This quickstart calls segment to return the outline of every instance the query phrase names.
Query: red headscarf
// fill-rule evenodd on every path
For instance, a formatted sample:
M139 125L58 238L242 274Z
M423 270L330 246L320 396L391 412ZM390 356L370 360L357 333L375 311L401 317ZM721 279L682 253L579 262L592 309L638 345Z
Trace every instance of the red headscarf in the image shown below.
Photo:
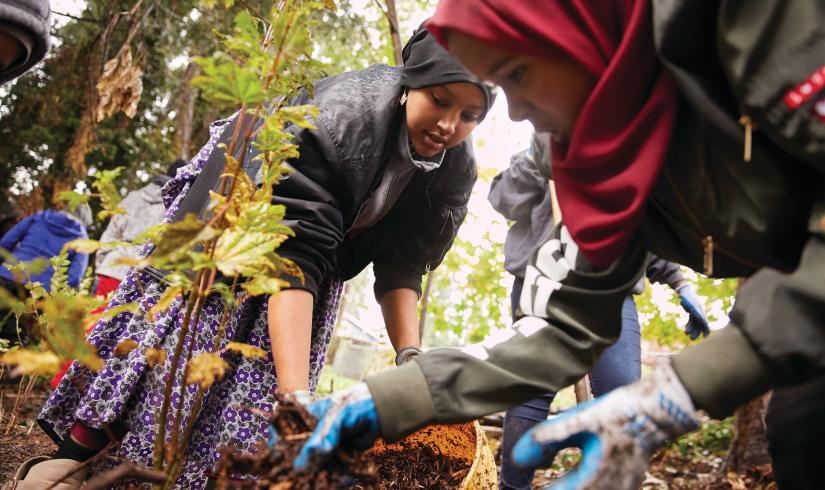
M550 58L563 53L595 76L598 81L578 117L566 153L555 147L552 153L553 177L566 226L584 254L595 266L608 266L625 251L643 216L647 198L662 166L674 124L677 102L674 84L663 72L655 56L649 0L442 0L427 26L445 46L445 30L454 30L515 53L540 58Z

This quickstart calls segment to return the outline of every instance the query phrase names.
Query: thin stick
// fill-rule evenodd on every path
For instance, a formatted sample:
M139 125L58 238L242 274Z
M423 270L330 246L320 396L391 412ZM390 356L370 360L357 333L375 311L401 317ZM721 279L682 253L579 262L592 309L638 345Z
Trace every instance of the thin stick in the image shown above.
M112 441L92 457L85 461L79 466L71 470L62 476L45 489L43 490L50 490L52 489L79 471L106 457L108 453L119 441Z
M140 481L159 484L165 482L167 476L162 472L143 467L138 466L130 462L124 462L124 463L94 478L86 483L83 487L84 490L105 490L113 487L115 483L121 480L129 478L136 479Z

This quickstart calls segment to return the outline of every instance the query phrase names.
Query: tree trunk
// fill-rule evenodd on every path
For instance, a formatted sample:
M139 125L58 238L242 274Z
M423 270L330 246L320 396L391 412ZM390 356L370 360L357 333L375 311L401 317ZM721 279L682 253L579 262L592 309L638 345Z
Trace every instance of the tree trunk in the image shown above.
M386 14L388 20L393 51L395 59L395 64L399 65L403 64L402 50L403 46L400 37L398 20L395 0L386 0L386 7L387 5Z
M428 272L427 277L422 295L420 306L419 327L419 340L423 339L424 332L426 325L426 321L429 298L435 272L432 270Z
M589 400L592 398L591 394L591 390L589 381L589 377L586 375L579 380L574 386L574 391L576 398L577 405Z
M742 473L746 468L770 463L770 458L767 448L767 442L765 430L765 414L771 394L769 393L755 399L738 409L734 416L734 434L728 450L728 454L722 469L723 472L733 471Z
M180 86L176 103L174 109L176 112L175 119L175 150L178 158L188 161L190 157L193 132L193 123L196 93L195 89L192 85L192 79L200 74L200 69L198 65L193 62L190 62L180 81Z

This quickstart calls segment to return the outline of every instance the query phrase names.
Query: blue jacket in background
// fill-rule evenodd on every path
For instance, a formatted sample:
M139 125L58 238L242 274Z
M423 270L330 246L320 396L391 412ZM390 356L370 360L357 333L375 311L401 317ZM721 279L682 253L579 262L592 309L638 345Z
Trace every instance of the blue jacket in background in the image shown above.
M46 210L27 217L12 228L0 240L0 247L12 253L18 261L27 262L39 257L48 259L59 254L65 243L76 239L87 238L87 231L81 222L67 214L60 211ZM89 258L87 254L69 251L68 256L70 263L68 270L68 282L71 287L77 288L87 267ZM32 282L40 282L47 291L50 287L50 280L54 272L54 268L50 265L44 271L31 277ZM11 281L15 280L12 274L6 267L0 267L0 276Z

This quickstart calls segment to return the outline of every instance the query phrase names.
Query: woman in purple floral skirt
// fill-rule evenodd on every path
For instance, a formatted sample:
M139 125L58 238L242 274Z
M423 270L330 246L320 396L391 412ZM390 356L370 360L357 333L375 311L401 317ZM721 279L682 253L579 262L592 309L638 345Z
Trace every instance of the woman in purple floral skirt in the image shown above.
M244 298L226 327L222 342L237 341L257 346L269 354L264 358L246 358L229 352L223 355L229 366L224 377L207 390L198 413L191 412L196 386L187 385L184 397L172 396L170 414L182 407L182 427L194 416L194 430L184 449L187 454L176 485L181 488L204 488L216 466L220 446L251 452L266 433L267 420L259 414L273 410L275 392L314 391L332 332L343 283L372 262L376 278L375 293L383 311L388 331L401 363L419 351L416 309L423 274L441 263L463 220L477 172L468 134L482 120L493 101L492 92L455 61L421 29L404 48L404 67L377 66L324 79L316 83L314 97L299 96L293 104L313 103L321 110L314 129L290 128L300 149L300 158L288 161L295 171L276 188L275 202L286 206L285 222L296 234L277 250L302 268L305 282L291 280L291 287L272 297ZM146 314L161 296L165 286L146 272L131 270L115 294L108 308L136 301L139 309L99 321L88 338L105 363L96 373L75 362L38 416L40 424L61 446L51 459L20 470L18 488L38 488L99 453L113 435L121 439L116 456L146 467L152 466L157 420L186 305L181 297L151 322ZM169 221L212 152L232 118L212 124L209 143L162 189ZM225 305L217 295L211 295L184 345L183 360L192 344L192 356L211 350ZM144 354L149 347L166 352L165 361L149 367ZM138 347L121 356L114 355L116 346L128 338L136 342ZM81 469L62 488L79 488L87 475ZM118 463L110 457L92 465L92 475Z

